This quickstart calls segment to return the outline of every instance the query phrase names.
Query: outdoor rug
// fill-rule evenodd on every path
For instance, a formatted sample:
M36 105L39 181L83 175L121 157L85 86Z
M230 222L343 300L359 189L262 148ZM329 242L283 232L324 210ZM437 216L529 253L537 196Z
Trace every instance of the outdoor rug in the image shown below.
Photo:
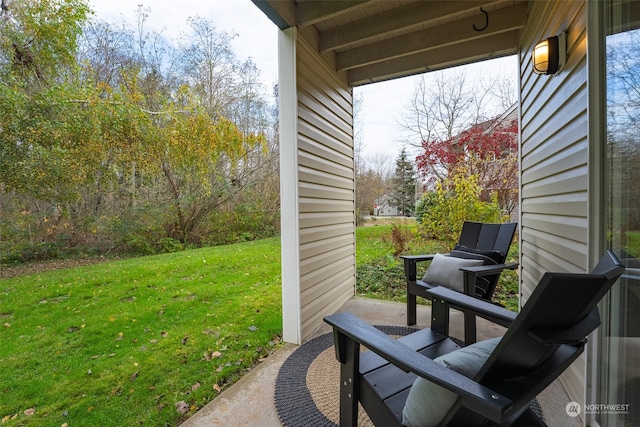
M284 427L337 427L339 422L339 397L340 367L339 363L336 359L333 344L333 333L327 333L307 342L294 351L283 364L278 374L275 386L275 403L278 414ZM380 330L394 337L404 336L416 331L418 329L400 326L374 326ZM358 426L365 427L373 426L364 410L360 407Z
M283 364L277 376L275 387L275 405L283 427L338 427L339 419L339 397L340 367L339 363L336 359L333 344L333 333L327 333L307 342L294 351ZM418 329L400 326L375 326L380 330L393 337L405 336ZM364 410L360 407L358 426L363 427L374 427ZM542 413L537 401L533 400L531 407L543 420Z

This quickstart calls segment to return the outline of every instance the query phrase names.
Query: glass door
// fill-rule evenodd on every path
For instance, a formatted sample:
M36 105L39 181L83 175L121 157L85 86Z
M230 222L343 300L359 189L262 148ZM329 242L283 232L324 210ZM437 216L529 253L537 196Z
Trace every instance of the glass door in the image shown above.
M602 427L640 426L640 2L627 0L608 0L605 10L606 54L605 68L606 78L606 192L605 201L607 217L606 226L608 245L620 258L626 269L621 279L612 289L603 304L598 363L598 378L597 403L585 407L586 415L594 416Z

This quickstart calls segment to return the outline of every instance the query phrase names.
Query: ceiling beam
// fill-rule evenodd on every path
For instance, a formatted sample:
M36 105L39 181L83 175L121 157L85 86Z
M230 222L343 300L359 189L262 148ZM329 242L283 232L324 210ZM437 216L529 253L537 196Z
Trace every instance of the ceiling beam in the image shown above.
M348 83L353 86L358 86L370 83L432 71L515 54L518 52L519 32L517 30L510 33L503 33L457 45L453 49L447 46L397 59L398 60L373 64L350 70L348 74Z
M363 4L372 0L343 0L321 1L307 0L305 1L298 1L296 11L297 26L302 27L311 25L330 18L334 16L348 12L349 9L356 8Z
M337 53L336 58L336 70L347 70L379 62L383 62L409 55L449 46L454 51L458 50L457 44L485 38L523 28L527 19L527 9L525 4L519 3L514 6L493 11L489 16L489 25L485 31L475 31L474 26L477 22L477 18L473 17L430 28L365 46Z
M323 51L340 48L401 29L407 29L433 21L440 20L463 11L477 8L487 4L486 0L476 1L452 1L432 3L418 2L394 9L348 24L337 27L323 32L321 36L321 50Z
M253 3L273 22L282 30L296 26L296 11L295 2L292 0L281 0L277 1L267 0L252 0Z

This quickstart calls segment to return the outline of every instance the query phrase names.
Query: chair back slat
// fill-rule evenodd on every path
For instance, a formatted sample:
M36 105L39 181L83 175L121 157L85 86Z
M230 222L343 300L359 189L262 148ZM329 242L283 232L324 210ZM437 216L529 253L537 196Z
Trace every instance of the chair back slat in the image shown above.
M471 222L465 221L463 225L460 236L459 241L460 244L472 248L476 248L482 227L483 223Z
M492 223L482 223L465 221L463 225L458 244L479 250L496 251L506 256L513 239L517 223L506 223L502 224Z
M546 331L550 333L561 330L578 330L585 334L583 339L599 325L597 314L597 304L617 279L624 269L615 258L604 259L591 274L549 273L545 274L523 308L477 376L481 382L498 380L516 375L524 375L537 367L555 352L562 343L555 340L544 342L538 338ZM575 341L577 337L567 336L567 344L571 340Z
M506 255L510 247L513 240L517 225L517 223L505 223L504 225L502 223L495 241L493 250L497 251Z
M476 245L476 249L483 250L494 250L496 239L499 233L502 224L498 224L484 223L481 228L480 233L478 237L478 241Z

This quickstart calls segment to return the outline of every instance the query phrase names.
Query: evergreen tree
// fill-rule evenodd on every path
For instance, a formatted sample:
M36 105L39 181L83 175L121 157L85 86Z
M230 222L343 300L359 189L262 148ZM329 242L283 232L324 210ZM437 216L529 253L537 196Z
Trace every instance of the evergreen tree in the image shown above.
M391 203L404 215L413 213L415 208L415 197L416 175L413 163L409 159L405 148L404 147L396 160L396 165L394 173L391 179L391 192L390 190Z

